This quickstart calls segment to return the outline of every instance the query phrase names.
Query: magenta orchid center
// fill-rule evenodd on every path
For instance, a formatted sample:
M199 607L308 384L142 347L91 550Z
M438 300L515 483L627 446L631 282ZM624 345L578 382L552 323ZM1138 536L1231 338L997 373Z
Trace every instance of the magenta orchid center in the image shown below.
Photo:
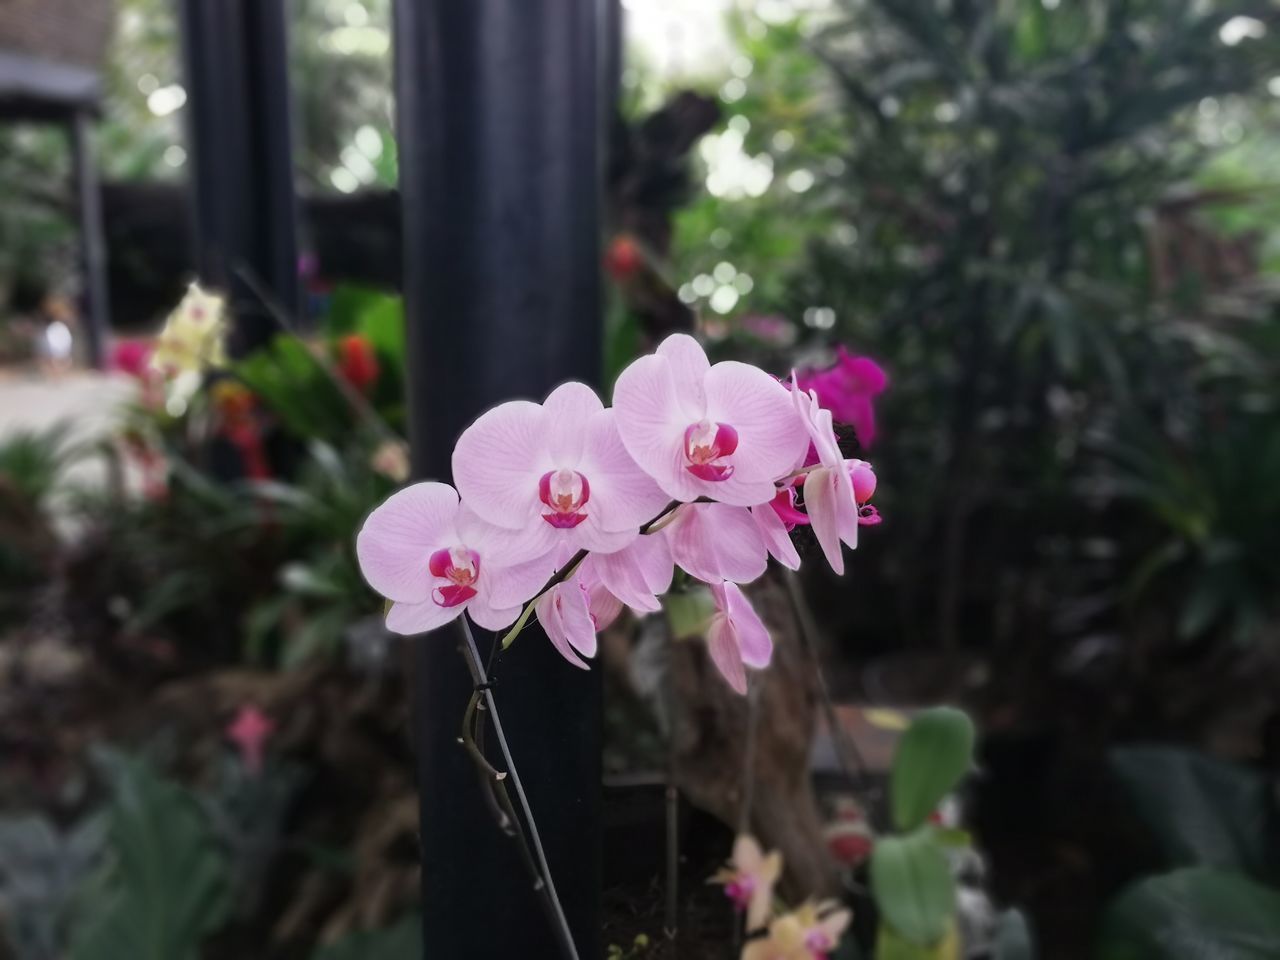
M721 462L735 452L738 445L738 433L731 425L703 420L686 428L684 439L684 451L687 462L686 469L700 479L711 481L726 481L733 473L734 465Z
M429 570L433 577L443 582L436 585L432 592L432 598L437 605L447 608L457 606L476 596L475 584L480 574L480 558L475 552L463 546L456 546L452 548L437 550L429 558Z
M574 528L588 516L583 509L590 498L590 486L585 475L565 468L545 473L539 480L539 498L551 511L542 514L543 519L554 527L562 529Z
M746 874L739 874L736 878L725 885L725 894L732 902L736 910L745 911L755 890L755 883L754 878Z

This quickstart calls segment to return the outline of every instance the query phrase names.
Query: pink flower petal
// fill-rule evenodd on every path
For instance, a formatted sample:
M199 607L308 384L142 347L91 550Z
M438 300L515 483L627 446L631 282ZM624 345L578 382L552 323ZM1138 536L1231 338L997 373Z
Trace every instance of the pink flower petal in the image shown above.
M664 530L675 562L694 577L707 582L726 580L749 582L764 573L767 565L767 547L749 511L744 508L715 503L683 505L677 519Z
M547 429L547 447L551 459L557 467L572 468L577 466L582 455L589 425L594 417L605 409L599 398L591 388L580 382L570 381L559 386L548 396L542 405Z
M725 615L719 614L713 618L706 635L707 648L712 661L732 689L743 696L747 693L747 680L743 662L731 623Z
M570 636L582 630L581 620L574 604L564 602L563 590L571 590L575 593L582 593L577 584L567 583L559 585L538 600L536 608L539 623L556 650L572 665L586 671L590 668L576 653ZM590 619L583 602L582 614L590 626ZM594 632L592 632L592 641L594 644Z
M836 471L824 467L815 469L807 475L804 486L805 505L813 531L833 571L840 576L845 570L840 541L848 534L848 523L845 514L853 510L853 539L856 546L856 509L852 499L852 491L847 474L843 469Z
M771 502L750 508L752 517L770 555L786 567L793 570L799 569L800 557L791 539L787 526Z
M519 607L532 598L553 575L557 566L555 553L549 553L529 561L513 564L503 564L500 559L489 559L477 583L479 590L478 600L488 606L500 609Z
M363 525L356 539L357 556L362 573L374 590L393 601L411 604L420 603L429 598L433 585L427 560L436 549L453 545L455 516L458 510L458 494L446 484L430 482L415 484L394 494L372 512Z
M653 519L672 498L644 471L626 450L618 431L615 411L606 410L592 418L587 429L586 443L579 469L589 478L592 485L592 500L588 505L588 513L602 531L637 530L641 524Z
M614 408L617 428L627 452L670 498L685 501L697 499L711 484L698 480L685 469L684 434L692 421L677 397L677 385L672 366L666 357L654 355L640 358L622 372L614 388Z
M538 513L538 484L541 477L554 467L547 454L548 419L539 405L525 401L510 401L489 410L463 431L454 449L452 469L459 492L470 508L490 523L510 529L519 529L531 526Z
M727 606L726 612L734 630L743 663L757 669L764 669L769 665L774 648L767 629L742 590L733 582L726 582L722 587Z
M690 423L701 419L706 408L705 377L711 366L703 349L696 339L685 334L674 334L667 337L657 348L656 355L665 358L670 364L676 386L677 397Z
M806 450L808 439L800 424L789 393L777 380L758 368L744 363L728 361L714 365L706 376L707 420L730 424L737 433L738 445L730 460L734 467L733 481L765 481L770 485L789 471ZM774 496L771 488L765 497L754 502L764 502Z
M646 574L646 563L653 565L653 556L650 546L644 541L652 541L658 537L644 536L637 539L632 547L607 554L593 554L588 560L592 574L597 577L607 590L632 609L643 612L657 612L661 606ZM670 572L670 559L666 566Z
M395 602L386 616L386 628L392 632L410 636L431 631L452 621L466 608L466 604L450 607L443 607L429 599L424 602L415 604Z
M511 626L522 612L522 607L518 606L503 608L495 607L478 596L466 606L467 615L478 625L486 630L497 631L503 630Z

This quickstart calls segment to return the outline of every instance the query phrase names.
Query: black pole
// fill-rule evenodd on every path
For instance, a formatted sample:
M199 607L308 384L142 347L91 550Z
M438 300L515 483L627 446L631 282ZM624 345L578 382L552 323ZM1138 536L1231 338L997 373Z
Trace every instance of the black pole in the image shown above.
M70 120L69 135L79 228L79 241L82 276L82 311L89 363L95 368L103 369L106 358L106 344L110 328L109 305L107 289L107 252L103 229L101 191L92 149L91 130L93 119L86 110L78 110Z
M599 155L596 0L395 0L398 130L405 258L404 287L408 328L410 428L416 477L448 479L451 449L459 432L486 407L511 398L539 398L564 379L598 380L602 346L598 249ZM428 958L524 956L556 957L556 943L511 840L496 830L471 760L456 740L472 686L453 630L418 638L414 698L421 795L424 931ZM599 667L587 674L568 666L535 628L497 661L495 693L581 957L599 957L601 727Z
M188 101L187 124L195 230L195 261L200 281L230 293L236 324L231 347L239 355L250 351L268 340L276 328L269 312L251 290L246 275L256 280L294 317L300 301L297 270L296 209L288 87L285 0L179 0Z

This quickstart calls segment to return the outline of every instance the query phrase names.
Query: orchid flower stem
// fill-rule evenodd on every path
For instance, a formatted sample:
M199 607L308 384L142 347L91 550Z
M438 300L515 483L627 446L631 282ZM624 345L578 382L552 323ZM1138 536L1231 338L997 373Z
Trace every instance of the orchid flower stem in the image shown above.
M797 624L799 636L804 653L813 666L817 690L841 773L855 791L867 796L868 819L874 807L873 801L878 793L869 776L867 765L856 745L847 735L839 720L816 647L817 628L812 613L804 596L799 574L789 570L784 572L788 595Z
M485 666L477 646L468 617L464 613L459 619L465 639L463 650L468 665L491 721L493 730L498 743L526 825L528 839L536 860L535 888L542 896L563 954L566 960L580 960L562 905L557 894L535 820L506 739Z

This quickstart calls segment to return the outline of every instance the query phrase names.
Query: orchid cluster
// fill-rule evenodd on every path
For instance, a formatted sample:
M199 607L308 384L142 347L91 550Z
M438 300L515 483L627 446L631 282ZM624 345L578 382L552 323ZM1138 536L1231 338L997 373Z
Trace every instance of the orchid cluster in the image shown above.
M792 570L801 564L790 534L797 525L809 525L833 570L843 573L842 545L856 548L859 527L880 520L869 501L877 483L870 464L842 456L831 416L812 392L781 382L755 366L730 360L712 365L697 340L678 333L621 372L609 409L589 387L573 381L556 388L541 404L520 400L503 403L483 414L462 433L452 454L453 487L437 482L420 482L396 493L369 515L356 541L363 576L390 602L387 628L406 635L431 631L465 613L482 628L508 631L507 643L534 614L557 650L573 665L585 669L597 650L597 635L626 607L639 614L657 612L678 568L707 586L716 606L705 633L711 658L734 690L747 691L747 668L764 669L772 657L772 639L740 587L764 574L770 556Z
M753 836L741 835L736 839L729 864L711 878L709 882L721 885L737 911L743 916L748 936L740 960L826 960L837 947L851 920L850 912L833 901L807 902L795 910L775 912L774 887L782 874L782 856L776 851L765 854Z

